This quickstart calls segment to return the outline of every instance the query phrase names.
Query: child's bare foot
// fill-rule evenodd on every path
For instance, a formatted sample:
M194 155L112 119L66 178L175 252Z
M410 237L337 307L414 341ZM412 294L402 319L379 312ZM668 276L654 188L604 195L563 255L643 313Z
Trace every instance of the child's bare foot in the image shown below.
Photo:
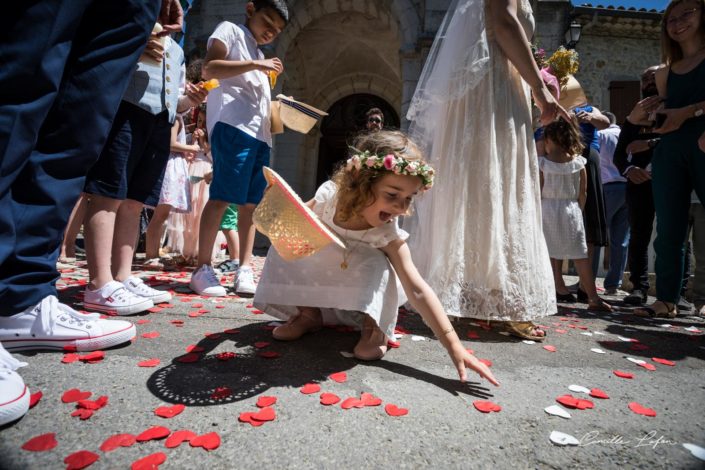
M360 360L371 361L381 359L387 351L387 337L380 329L375 321L367 315L362 329L360 339L353 351L355 357Z
M291 318L284 324L275 328L272 332L273 337L278 340L285 341L292 341L298 339L307 333L319 330L322 326L322 319L320 310L316 308L304 307L298 307L299 313Z

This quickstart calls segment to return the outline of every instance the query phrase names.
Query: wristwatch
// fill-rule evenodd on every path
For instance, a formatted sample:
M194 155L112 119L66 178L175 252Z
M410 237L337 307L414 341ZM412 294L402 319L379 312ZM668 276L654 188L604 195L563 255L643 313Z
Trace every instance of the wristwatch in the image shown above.
M695 109L693 113L693 117L700 117L704 115L705 114L705 110L702 108L696 107L694 104Z

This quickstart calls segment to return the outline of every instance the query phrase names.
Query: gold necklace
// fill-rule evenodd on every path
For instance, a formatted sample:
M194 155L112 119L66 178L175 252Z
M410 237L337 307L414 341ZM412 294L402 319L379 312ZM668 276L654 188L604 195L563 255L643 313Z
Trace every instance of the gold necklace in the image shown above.
M340 265L341 270L345 270L349 267L348 262L354 251L358 248L359 245L363 244L365 237L372 228L366 230L362 237L360 239L355 245L354 247L349 250L346 248L343 249L343 260ZM347 234L348 236L348 228L345 231L345 237L347 242L346 245L352 244L352 241L348 241Z

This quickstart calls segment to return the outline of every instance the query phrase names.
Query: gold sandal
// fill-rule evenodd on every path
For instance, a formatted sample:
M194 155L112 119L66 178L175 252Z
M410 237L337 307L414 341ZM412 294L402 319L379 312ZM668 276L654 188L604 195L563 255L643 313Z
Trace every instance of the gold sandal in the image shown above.
M676 304L671 304L671 308L667 302L659 300L657 300L649 306L639 307L633 311L634 315L641 317L650 318L667 318L671 319L677 317L678 311ZM655 307L657 303L662 304L666 310L657 310Z
M530 321L519 322L507 321L493 321L492 324L499 327L513 336L523 339L541 342L545 340L546 336L546 332ZM531 333L535 330L544 331L544 336L539 336Z

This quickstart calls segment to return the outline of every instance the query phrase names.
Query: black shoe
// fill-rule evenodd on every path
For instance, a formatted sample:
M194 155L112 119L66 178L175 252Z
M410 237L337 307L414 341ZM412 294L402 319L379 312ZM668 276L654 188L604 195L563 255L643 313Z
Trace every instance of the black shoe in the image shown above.
M578 286L577 293L577 300L582 303L584 303L588 302L589 298L587 293L579 287Z
M564 303L576 303L576 297L570 292L566 294L562 294L556 293L556 298L557 302Z
M629 305L642 305L647 303L648 297L647 292L639 289L635 289L628 295L623 299L623 303Z

